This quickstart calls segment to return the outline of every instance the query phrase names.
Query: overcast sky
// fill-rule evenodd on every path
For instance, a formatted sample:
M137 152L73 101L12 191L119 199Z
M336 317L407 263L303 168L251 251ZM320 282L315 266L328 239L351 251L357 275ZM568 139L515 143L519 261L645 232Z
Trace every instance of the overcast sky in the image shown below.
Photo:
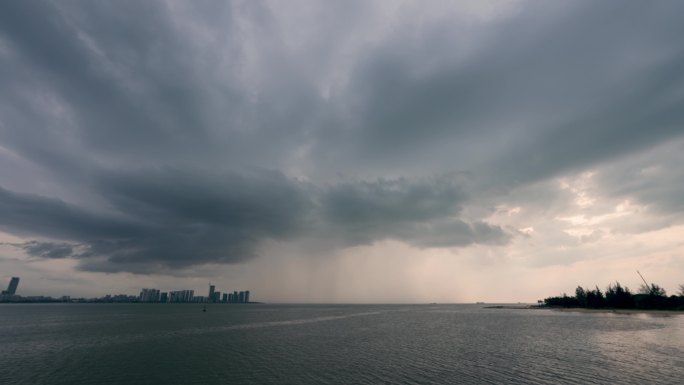
M143 287L205 291L209 280L220 290L251 290L253 299L271 302L424 302L531 301L573 290L578 285L604 287L615 280L634 289L641 283L636 270L674 294L684 279L684 2L674 1L529 2L521 1L424 2L312 1L115 1L16 1L0 2L0 286L20 275L19 294L91 296L118 293L136 294Z

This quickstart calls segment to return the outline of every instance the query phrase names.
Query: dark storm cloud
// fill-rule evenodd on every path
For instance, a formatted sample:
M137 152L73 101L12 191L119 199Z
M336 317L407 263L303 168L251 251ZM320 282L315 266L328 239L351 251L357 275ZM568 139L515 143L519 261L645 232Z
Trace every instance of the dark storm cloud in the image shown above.
M267 234L274 236L295 233L303 226L312 208L312 203L307 193L308 185L287 178L279 172L258 170L247 172L226 174L214 173L204 170L184 170L166 167L161 169L145 169L134 172L122 172L106 173L96 178L96 189L119 211L151 218L158 217L166 221L187 224L195 222L243 230L257 237Z
M29 255L35 257L53 259L59 259L71 257L75 254L74 246L70 244L64 243L30 241L20 245L21 248Z
M448 247L465 246L475 243L487 243L502 244L507 242L511 235L498 226L493 226L483 222L468 223L459 218L463 203L467 201L467 197L461 186L454 181L454 176L445 176L431 180L415 180L401 179L395 180L359 181L348 183L342 183L331 188L321 197L323 216L328 223L332 224L335 233L339 234L348 242L354 244L368 244L380 239L399 239L419 247Z
M36 257L81 259L81 269L101 271L129 271L138 272L159 271L161 267L183 267L210 262L225 263L238 262L253 256L257 246L265 239L288 240L314 233L342 247L367 243L386 238L402 239L419 247L439 247L464 246L475 243L505 243L510 236L499 227L480 222L469 224L456 218L464 195L447 179L410 181L405 179L370 182L358 181L322 188L288 178L277 172L260 170L226 174L168 168L148 169L133 173L103 172L91 183L115 214L98 214L58 200L1 190L0 221L3 230L27 236L49 237L77 242L78 253L67 243L30 241L20 246L29 254ZM342 243L336 242L334 238L342 238Z
M619 161L607 168L602 179L601 188L611 195L632 198L664 214L684 214L684 167L684 141L680 140L639 155L632 159Z
M419 32L399 30L397 38L382 43L356 67L347 96L355 116L353 130L333 130L330 141L340 141L350 146L321 145L319 156L344 158L347 162L395 164L410 168L417 162L424 167L477 167L480 173L496 182L531 181L561 172L576 169L681 135L684 113L680 107L684 99L681 90L684 85L684 51L678 37L684 34L684 26L677 20L684 7L681 3L662 3L656 8L637 2L528 3L516 17L495 25L485 32L471 34L468 42L458 28L445 28L443 24L424 25ZM467 54L458 55L466 43L479 46Z
M258 4L203 3L199 6L156 1L143 3L123 1L116 4L74 3L36 3L14 2L4 4L0 20L0 38L1 46L3 91L0 95L3 124L0 128L2 142L29 160L77 182L94 164L142 165L151 164L186 163L227 168L257 166L276 168L301 143L324 109L315 84L308 80L300 65L284 49L277 29L269 26L275 16ZM255 23L254 31L245 27L244 17ZM205 28L211 39L192 33Z
M682 135L684 74L682 3L623 2L523 3L508 15L490 20L472 20L444 4L408 4L405 14L359 3L279 5L256 2L41 2L11 1L0 4L0 223L0 231L40 240L23 247L28 254L44 258L74 257L88 270L141 272L215 262L232 263L253 257L264 240L294 241L316 236L337 248L396 238L417 247L455 247L476 244L506 244L512 232L489 222L487 204L513 187L644 150ZM677 198L678 188L621 185L645 199ZM426 12L429 7L445 7L441 12ZM339 174L358 179L340 181Z
M465 196L458 185L448 178L425 183L403 179L393 180L361 181L339 184L330 189L324 198L323 206L332 222L347 224L365 224L382 227L393 222L410 222L444 218L458 214L461 203L465 200Z
M253 247L261 240L289 238L300 233L305 226L312 208L305 188L275 172L255 172L248 174L214 175L210 177L167 168L160 170L147 170L138 174L102 173L93 184L117 215L97 214L59 200L0 190L0 226L5 231L26 236L42 236L79 242L86 250L74 255L62 253L64 244L52 243L27 243L24 248L33 256L59 255L86 258L106 257L111 270L143 269L150 261L171 266L182 266L211 262L237 262L253 256Z
M170 30L164 7L160 3L128 4L113 12L106 3L96 8L83 2L84 9L65 7L60 9L58 4L11 2L4 5L1 28L20 62L33 67L29 78L38 81L40 86L52 91L74 110L74 128L78 131L79 139L101 151L119 151L123 145L134 154L140 147L147 148L165 138L179 139L166 134L182 134L178 127L195 123L195 136L201 136L203 127L193 118L202 111L193 107L203 99L185 83L187 74L182 68L186 56L178 56L174 61L165 63L164 71L152 71L153 62L174 53L174 46L183 43L176 39L177 34ZM137 103L135 96L147 99L145 104ZM174 73L186 75L176 78ZM98 39L96 44L89 39Z
M33 195L13 192L0 187L0 229L6 232L26 236L41 235L47 237L77 241L114 236L124 238L143 233L145 226L138 222L121 216L117 213L95 213L64 202L60 200Z

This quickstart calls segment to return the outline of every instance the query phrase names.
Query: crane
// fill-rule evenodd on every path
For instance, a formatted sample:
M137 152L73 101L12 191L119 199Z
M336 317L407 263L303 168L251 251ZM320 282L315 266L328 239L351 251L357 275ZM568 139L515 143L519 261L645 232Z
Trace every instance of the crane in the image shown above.
M653 287L647 283L647 282L639 271L637 270L638 275L639 275L648 289L652 295L656 295L655 294L653 290Z

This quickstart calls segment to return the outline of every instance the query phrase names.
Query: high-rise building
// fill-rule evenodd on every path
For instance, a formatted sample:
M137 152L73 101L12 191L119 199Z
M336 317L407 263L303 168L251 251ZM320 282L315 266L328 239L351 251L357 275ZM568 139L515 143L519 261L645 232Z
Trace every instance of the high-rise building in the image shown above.
M168 297L168 293L166 292L162 292L160 295L160 301L161 303L165 303L169 302Z
M140 291L139 300L141 302L159 302L160 296L160 290L156 289L153 289L143 288L141 292Z
M220 302L227 303L228 301L228 295L227 293L223 293L222 296L222 301Z
M228 296L228 303L232 303L234 302L233 298L233 294L231 293L229 293Z
M240 291L239 293L238 302L240 303L244 303L245 301L245 293L244 291Z
M237 303L239 302L238 297L238 293L239 292L235 291L233 293L233 303Z
M171 291L169 294L169 302L192 302L194 297L194 290L180 290L178 291Z
M20 278L18 277L12 277L8 286L7 290L2 291L2 294L15 295L18 285Z
M245 303L249 303L250 291L248 290L246 291L245 292Z
M210 302L214 302L215 285L209 285L209 288L208 299Z

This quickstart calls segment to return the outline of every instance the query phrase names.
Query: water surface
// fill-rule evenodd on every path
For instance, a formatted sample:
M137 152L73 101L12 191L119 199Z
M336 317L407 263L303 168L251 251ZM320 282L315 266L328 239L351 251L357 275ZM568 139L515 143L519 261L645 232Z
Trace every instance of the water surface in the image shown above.
M543 310L488 309L473 305L212 305L205 314L201 305L185 304L2 304L0 308L0 384L371 384L518 383L541 384L571 383L598 384L679 384L684 377L684 316L656 317L642 314L572 313Z

